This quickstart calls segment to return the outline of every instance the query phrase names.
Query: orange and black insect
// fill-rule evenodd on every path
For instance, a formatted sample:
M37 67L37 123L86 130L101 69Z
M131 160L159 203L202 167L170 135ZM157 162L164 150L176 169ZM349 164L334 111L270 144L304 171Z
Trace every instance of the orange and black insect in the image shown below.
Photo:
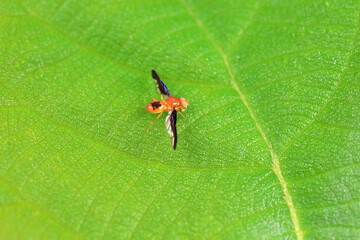
M165 125L168 132L172 140L172 144L175 151L176 147L177 141L177 132L176 128L177 114L178 111L185 111L188 105L189 105L188 101L183 98L176 98L171 96L169 90L165 85L160 79L157 73L152 69L152 76L156 83L159 91L158 93L161 94L161 101L153 98L151 103L146 107L146 110L151 113L160 113L154 121L150 125L147 130L148 131L153 123L161 116L164 111L168 112L168 115L165 120ZM163 100L163 95L165 95L167 99ZM179 112L182 116L184 115L180 112Z

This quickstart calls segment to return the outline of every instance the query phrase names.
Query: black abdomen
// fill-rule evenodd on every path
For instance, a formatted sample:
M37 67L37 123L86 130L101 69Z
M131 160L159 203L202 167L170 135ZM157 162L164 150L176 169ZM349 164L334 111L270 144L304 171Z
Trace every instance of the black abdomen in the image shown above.
M159 101L155 102L152 102L151 104L153 108L153 110L154 110L160 107L161 106L161 102Z

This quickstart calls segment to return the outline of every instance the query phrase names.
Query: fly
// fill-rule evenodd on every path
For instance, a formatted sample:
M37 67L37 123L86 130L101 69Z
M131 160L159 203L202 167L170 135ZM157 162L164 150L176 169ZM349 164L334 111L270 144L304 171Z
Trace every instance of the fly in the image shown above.
M168 112L168 115L165 120L165 125L168 132L172 140L172 144L175 151L177 143L177 132L176 128L177 114L178 111L184 118L185 116L179 111L185 111L189 104L188 101L183 98L176 98L171 96L169 90L161 80L155 70L152 70L152 76L156 83L157 84L158 92L161 96L161 100L151 99L153 100L146 108L147 111L151 113L160 113L154 121L150 125L147 130L148 132L152 124L161 116L164 111ZM167 98L164 100L163 95Z

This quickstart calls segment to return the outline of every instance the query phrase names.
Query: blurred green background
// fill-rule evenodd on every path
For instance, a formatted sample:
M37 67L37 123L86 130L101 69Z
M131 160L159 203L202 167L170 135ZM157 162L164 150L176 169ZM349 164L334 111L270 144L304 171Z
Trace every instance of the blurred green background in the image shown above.
M0 8L0 239L299 239L360 239L360 233L360 151L360 33L360 2L355 0L328 1L294 0L255 1L189 0L1 0ZM156 70L173 95L186 98L190 104L184 118L178 117L178 148L173 150L162 116L146 134L146 128L156 116L141 109L154 97L160 99L150 74L152 69Z

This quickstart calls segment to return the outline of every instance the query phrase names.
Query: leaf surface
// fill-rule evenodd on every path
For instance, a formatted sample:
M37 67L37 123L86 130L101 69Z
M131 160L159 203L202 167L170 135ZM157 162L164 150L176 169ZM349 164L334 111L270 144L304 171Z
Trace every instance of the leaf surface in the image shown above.
M183 239L301 239L360 238L360 206L359 174L360 118L360 38L359 34L360 6L359 1L222 1L156 0L142 1L42 0L4 0L0 5L0 201L0 239L146 239L150 238ZM174 152L164 125L164 117L157 121L147 134L146 129L156 116L139 107L146 106L156 94L151 76L151 69L156 70L173 96L186 98L190 104L184 118L178 117L178 147Z

